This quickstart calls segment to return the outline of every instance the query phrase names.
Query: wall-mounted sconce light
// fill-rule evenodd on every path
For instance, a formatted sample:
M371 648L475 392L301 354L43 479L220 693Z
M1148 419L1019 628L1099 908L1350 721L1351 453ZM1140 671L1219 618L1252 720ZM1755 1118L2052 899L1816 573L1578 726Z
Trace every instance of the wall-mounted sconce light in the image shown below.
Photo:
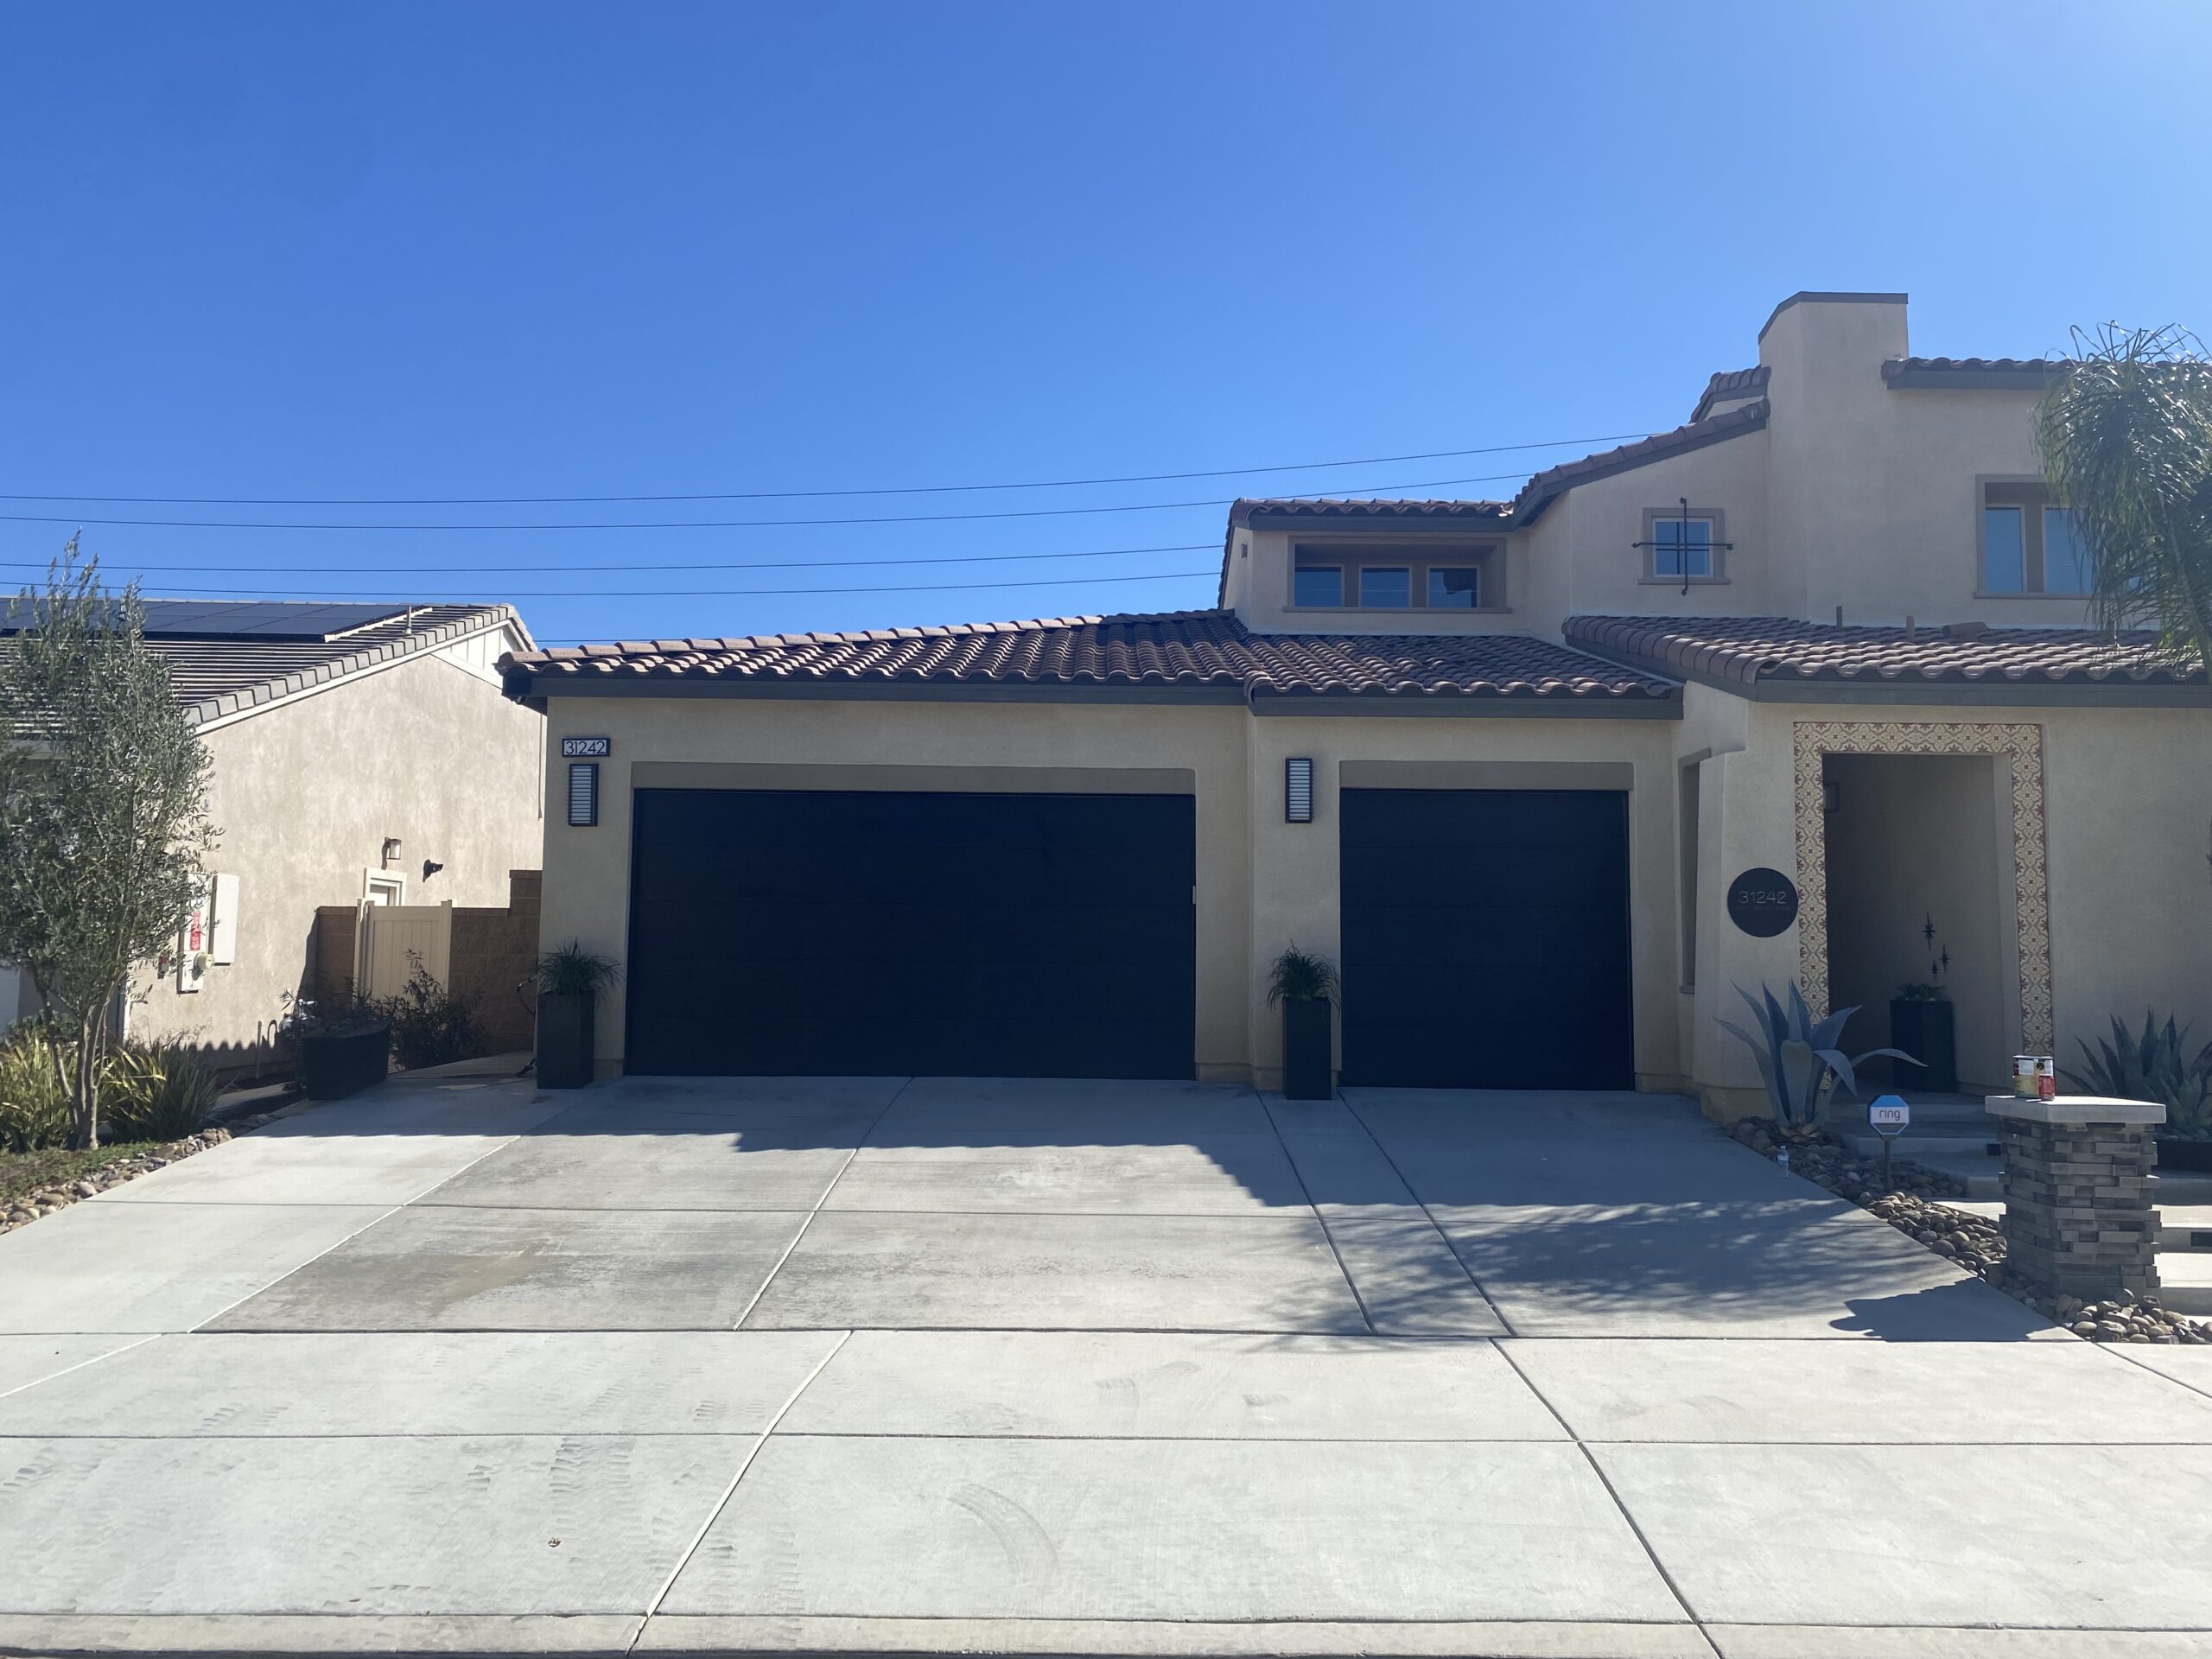
M446 867L442 863L427 859L423 861L422 870L423 879L425 882Z
M384 837L381 846L381 861L384 868L389 868L400 858L402 851L402 840L398 836Z
M1314 761L1309 758L1290 758L1286 760L1285 787L1285 810L1287 822L1299 823L1313 822L1313 791Z
M569 771L568 824L575 827L591 827L598 824L600 767L596 762L571 763Z

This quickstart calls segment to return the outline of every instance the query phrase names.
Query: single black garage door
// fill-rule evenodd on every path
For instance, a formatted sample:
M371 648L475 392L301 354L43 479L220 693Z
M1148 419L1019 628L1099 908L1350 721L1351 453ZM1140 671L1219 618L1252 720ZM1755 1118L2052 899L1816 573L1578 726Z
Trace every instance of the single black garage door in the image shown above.
M644 791L635 795L626 1068L635 1073L783 1075L940 1075L1189 1077L1194 1070L1194 801L1188 796Z
M1347 790L1341 794L1343 999L1342 1072L1344 1082L1385 1085L1491 1088L1630 1088L1634 1083L1630 970L1626 795L1599 791Z

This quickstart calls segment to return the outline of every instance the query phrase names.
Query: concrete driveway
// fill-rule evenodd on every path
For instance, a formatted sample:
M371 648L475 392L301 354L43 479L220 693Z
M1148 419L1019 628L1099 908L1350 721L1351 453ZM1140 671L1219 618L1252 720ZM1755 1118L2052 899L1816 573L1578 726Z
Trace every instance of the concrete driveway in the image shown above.
M1355 1091L1319 1107L1201 1085L907 1079L634 1081L558 1096L485 1081L401 1084L289 1120L0 1238L0 1650L1182 1654L1647 1656L2176 1655L2212 1646L2212 1352L2082 1344L1821 1191L1763 1164L1669 1098Z

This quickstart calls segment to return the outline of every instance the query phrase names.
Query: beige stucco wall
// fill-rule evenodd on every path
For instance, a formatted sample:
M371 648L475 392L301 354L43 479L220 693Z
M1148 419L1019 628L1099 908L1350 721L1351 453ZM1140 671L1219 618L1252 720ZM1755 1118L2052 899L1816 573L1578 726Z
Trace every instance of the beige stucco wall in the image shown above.
M208 729L204 737L213 761L210 812L223 835L207 868L240 877L236 963L209 969L198 993L180 993L175 974L140 981L128 1024L133 1037L189 1039L226 1064L255 1058L284 1010L283 994L300 989L317 906L359 904L366 870L378 867L384 838L400 837L408 903L505 906L510 869L536 868L540 842L540 715L502 696L493 668L505 631L496 630L377 671L348 676L316 692ZM426 882L421 874L426 858L446 867Z
M1794 741L1797 722L2030 724L2041 729L2054 1027L2062 1064L2078 1058L2077 1039L2099 1035L2113 1012L2136 1019L2151 1005L2196 1021L2199 1039L2212 1036L2212 706L2196 709L1755 703L1693 683L1676 740L1682 754L1713 750L1702 763L1697 981L1682 997L1683 1035L1700 1095L1718 1116L1758 1109L1764 1097L1751 1059L1713 1021L1743 1015L1733 986L1780 988L1800 975L1799 929L1762 941L1739 932L1725 915L1726 887L1738 872L1762 864L1797 875ZM2000 941L2008 989L2001 1046L2018 1042L2018 940L2008 925ZM1998 823L1993 810L1988 857L2009 858ZM1961 1030L1961 1073L1973 1076L1967 1057Z
M1196 799L1198 892L1197 1072L1202 1079L1280 1081L1279 1025L1263 1001L1267 963L1290 941L1336 956L1339 939L1336 798L1343 760L1568 765L1597 762L1632 769L1632 889L1656 904L1637 906L1634 940L1638 1072L1659 1087L1680 1083L1668 956L1674 937L1665 871L1673 851L1666 791L1671 721L1608 720L1251 716L1243 706L559 696L550 703L543 936L550 944L573 939L619 960L626 954L630 800L632 785L950 789L1110 787L1115 771L1141 772L1147 790L1163 768L1187 772ZM564 823L563 735L610 736L613 753L603 765L601 823L575 829ZM1282 760L1294 753L1316 759L1317 821L1295 826L1281 819ZM601 1013L599 1062L604 1074L620 1070L622 1020L619 992ZM1541 786L1542 773L1522 772L1516 786Z
M1910 351L1904 303L1863 299L1801 302L1778 312L1758 342L1758 359L1770 369L1766 428L1573 487L1534 521L1507 532L1505 613L1474 614L1294 611L1287 604L1292 543L1402 544L1458 533L1401 521L1322 519L1299 531L1240 530L1228 573L1229 603L1255 629L1351 632L1531 632L1556 639L1565 618L1578 613L1775 615L1861 624L1982 620L1994 626L2080 626L2087 612L2081 598L1980 594L1980 482L2040 476L2032 430L2037 393L2031 390L1891 390L1881 365ZM1642 580L1645 510L1671 508L1686 495L1693 508L1723 512L1726 582L1691 586Z

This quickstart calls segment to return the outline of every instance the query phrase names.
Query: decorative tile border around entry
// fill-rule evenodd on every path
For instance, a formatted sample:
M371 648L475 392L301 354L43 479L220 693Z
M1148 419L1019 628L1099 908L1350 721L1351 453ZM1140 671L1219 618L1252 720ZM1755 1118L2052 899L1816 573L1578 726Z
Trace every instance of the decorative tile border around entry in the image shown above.
M1822 808L1822 756L1831 753L1947 755L1989 754L2010 758L2023 1048L2052 1053L2054 1042L2041 727L2037 725L1964 722L1806 721L1795 724L1795 800L1800 911L1801 977L1805 997L1815 1010L1825 1010L1829 998L1826 829Z

